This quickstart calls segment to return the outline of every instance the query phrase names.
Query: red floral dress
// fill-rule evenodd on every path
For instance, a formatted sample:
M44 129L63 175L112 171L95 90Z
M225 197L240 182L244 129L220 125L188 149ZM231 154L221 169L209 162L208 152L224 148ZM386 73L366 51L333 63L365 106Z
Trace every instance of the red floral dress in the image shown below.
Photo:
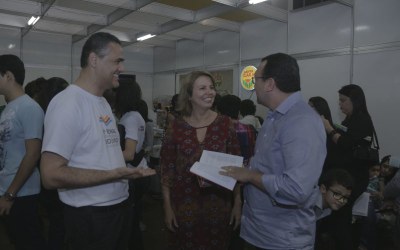
M214 185L204 188L200 187L197 176L189 172L190 167L199 160L203 150L222 152L236 155L240 155L240 148L233 123L227 116L218 115L216 119L209 125L203 143L198 141L195 128L191 126L181 118L177 118L170 125L166 132L161 151L161 177L163 185L169 186L172 206L174 210L178 225L176 233L169 233L169 249L200 249L209 250L216 249L220 250L227 249L229 244L232 228L229 224L230 214L231 214L233 193L225 188Z

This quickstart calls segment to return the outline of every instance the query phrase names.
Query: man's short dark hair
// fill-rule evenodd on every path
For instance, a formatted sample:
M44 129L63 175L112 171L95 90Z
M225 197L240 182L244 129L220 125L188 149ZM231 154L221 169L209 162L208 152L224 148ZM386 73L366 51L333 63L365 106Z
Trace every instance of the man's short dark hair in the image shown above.
M322 173L321 177L319 181L319 185L323 185L327 188L328 188L336 184L341 185L347 189L352 190L354 186L354 182L353 178L348 171L347 171L343 169L338 169L334 168Z
M239 112L241 100L238 96L227 94L229 95L222 96L217 105L217 109L221 114L226 115L233 119L238 119Z
M262 77L265 79L272 78L274 79L279 90L286 93L290 93L295 92L300 90L300 82L299 67L295 58L283 53L277 53L265 57L261 60L267 62L262 73Z
M98 32L90 36L88 40L85 43L82 49L81 57L80 62L82 68L85 68L88 64L88 58L90 53L93 52L101 58L105 56L107 52L107 48L108 44L112 42L121 45L121 41L116 37L113 35L109 33L102 32Z
M18 56L10 54L0 55L0 73L3 77L7 71L11 72L14 76L16 82L22 86L24 82L25 78L25 69L24 64Z

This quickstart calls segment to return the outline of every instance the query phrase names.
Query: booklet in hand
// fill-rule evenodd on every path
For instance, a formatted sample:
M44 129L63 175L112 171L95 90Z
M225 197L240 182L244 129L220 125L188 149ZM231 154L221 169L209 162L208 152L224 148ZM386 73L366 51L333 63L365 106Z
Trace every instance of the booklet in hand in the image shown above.
M221 175L219 173L222 169L223 166L237 166L241 167L243 163L243 157L229 154L210 151L204 150L201 157L199 162L195 162L189 171L201 177L199 183L201 187L211 186L203 180L203 178L209 181L226 188L232 191L236 183L236 180L230 177Z

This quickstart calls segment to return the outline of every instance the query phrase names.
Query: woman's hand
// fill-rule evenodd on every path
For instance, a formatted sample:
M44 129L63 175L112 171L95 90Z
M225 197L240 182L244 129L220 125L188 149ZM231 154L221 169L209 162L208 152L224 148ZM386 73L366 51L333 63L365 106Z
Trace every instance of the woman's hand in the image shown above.
M326 132L329 133L333 130L335 129L331 126L331 125L329 121L322 115L321 114L321 119L325 128Z
M175 228L178 228L178 224L176 219L175 214L170 204L168 204L164 203L165 222L165 223L167 227L170 231L174 232L176 231Z
M230 221L229 225L233 225L233 230L236 230L240 224L241 222L242 202L234 202L234 205L231 212Z

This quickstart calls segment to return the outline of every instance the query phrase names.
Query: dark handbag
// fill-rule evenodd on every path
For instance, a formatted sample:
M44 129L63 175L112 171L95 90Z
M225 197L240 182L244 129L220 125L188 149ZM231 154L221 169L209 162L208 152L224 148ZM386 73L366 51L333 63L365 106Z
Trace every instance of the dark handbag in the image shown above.
M365 144L360 144L355 146L353 150L353 156L355 159L372 162L375 163L379 163L380 160L379 155L379 148L380 150L378 139L374 127L373 130L373 134L372 138L371 143Z

